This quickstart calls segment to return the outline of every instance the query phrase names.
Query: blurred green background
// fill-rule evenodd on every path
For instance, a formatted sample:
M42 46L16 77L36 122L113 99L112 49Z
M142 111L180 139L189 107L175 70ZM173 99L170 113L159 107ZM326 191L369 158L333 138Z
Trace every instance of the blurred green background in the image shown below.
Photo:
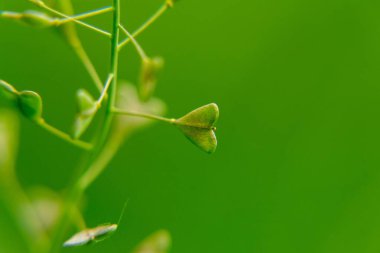
M126 198L130 201L119 231L110 239L96 245L62 252L126 252L147 235L160 228L170 229L174 240L172 252L183 253L203 252L276 253L281 252L298 253L380 252L380 175L379 170L380 114L380 2L367 0L242 0L224 1L183 0L138 39L150 55L162 55L167 62L156 94L167 102L170 116L179 116L203 104L215 101L220 106L221 114L217 132L219 143L217 152L210 156L199 151L178 132L161 123L132 137L120 151L107 170L88 191L84 215L90 227L108 221L116 222ZM91 81L77 58L59 36L48 30L34 30L11 22L0 20L0 78L9 81L21 89L34 89L44 97L46 119L63 129L69 130L75 113L75 92L80 87L92 88ZM24 187L42 184L58 190L66 186L81 155L76 149L43 131L22 118L21 140L18 161L18 173ZM163 0L122 0L123 21L132 31L156 10ZM100 73L104 78L108 70L108 41L94 33L79 28L81 37ZM9 214L0 208L0 244L12 252L22 251L23 245L15 227L9 221ZM131 46L121 56L121 78L136 82L139 60ZM76 13L111 4L108 0L74 1ZM32 7L21 0L0 0L0 9L23 10ZM91 21L109 29L110 14Z

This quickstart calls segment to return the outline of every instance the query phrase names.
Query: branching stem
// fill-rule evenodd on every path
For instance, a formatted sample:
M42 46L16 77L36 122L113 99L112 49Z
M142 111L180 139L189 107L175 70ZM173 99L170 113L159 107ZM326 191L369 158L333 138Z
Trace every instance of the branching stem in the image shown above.
M104 35L108 37L111 37L111 34L108 32L96 27L86 23L79 20L75 19L75 17L71 17L56 10L48 6L44 3L41 1L37 1L31 0L32 3L45 10L59 16L60 17L65 18L69 21L72 21L84 27L97 32Z
M148 58L145 52L141 46L136 40L130 32L122 25L119 25L120 29L125 33L132 42L134 45L137 51L142 59L143 60L147 59Z
M87 18L96 16L102 14L112 11L113 11L113 7L107 7L87 12L81 14L73 15L75 16L70 16L70 18L65 18L58 20L57 25L60 25L65 24L74 20L79 20Z
M142 25L134 32L133 31L132 37L136 38L138 36L144 31L160 17L167 11L170 6L169 5L166 1L153 16L152 16ZM130 42L131 42L131 38L129 37L127 38L119 44L118 49L119 50L120 50L126 45Z
M114 75L112 72L108 77L100 96L96 103L97 103L97 107L98 109L100 108L103 101L107 96L107 93L110 86L114 77Z

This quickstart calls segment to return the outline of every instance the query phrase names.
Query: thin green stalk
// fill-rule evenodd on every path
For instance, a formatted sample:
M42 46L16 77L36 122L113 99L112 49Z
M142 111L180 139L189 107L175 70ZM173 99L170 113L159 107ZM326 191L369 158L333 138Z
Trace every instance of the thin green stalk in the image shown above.
M145 52L141 46L136 40L133 36L133 35L129 33L129 31L122 25L120 25L121 30L127 35L134 45L137 51L142 59L143 60L147 59L148 58Z
M77 20L73 17L71 17L56 10L52 8L51 8L44 3L39 1L38 2L34 1L30 1L39 7L54 14L67 19L76 23L84 27L97 32L101 34L108 36L106 37L111 37L111 34L108 32L96 27L81 21Z
M87 53L84 49L80 41L78 41L71 44L74 50L78 57L81 61L89 74L95 85L98 90L100 91L103 89L102 82L94 66Z
M111 85L112 81L114 77L114 75L112 72L108 77L105 85L103 89L99 98L96 103L97 105L98 110L100 108L103 101L107 96L107 94L108 90Z
M85 142L78 140L73 139L69 134L65 133L58 129L52 126L47 123L42 119L40 119L40 120L36 122L39 126L61 139L73 145L86 150L90 150L92 149L92 145L86 142Z
M141 117L149 119L156 120L172 124L175 124L176 120L177 119L171 119L154 115L137 112L134 112L122 110L121 109L113 108L112 112L116 114L119 114L128 116Z
M156 13L152 16L141 26L134 32L133 31L132 37L136 38L138 36L144 31L160 17L164 14L169 7L170 7L168 3L166 3L162 5ZM119 50L120 50L126 45L130 42L131 42L131 38L127 37L129 38L127 38L119 44L118 49Z
M114 11L113 26L111 46L111 73L113 73L113 77L109 87L109 98L107 101L107 108L105 118L105 122L102 127L99 137L87 167L83 175L78 178L69 191L69 194L65 206L65 212L58 225L53 240L53 246L49 252L53 253L58 252L62 244L63 237L70 222L70 218L75 210L77 204L87 187L92 183L95 178L90 180L90 175L99 174L104 170L106 163L101 163L96 159L102 152L109 132L113 117L112 108L115 102L116 97L118 65L118 52L117 48L119 40L120 7L120 0L114 0ZM99 171L96 174L95 171Z
M93 82L97 89L101 92L103 88L103 83L100 78L98 73L82 44L76 32L75 26L71 24L65 24L64 29L65 34L69 44L70 44L76 54L81 61L93 81ZM60 1L61 9L65 12L71 14L73 13L73 9L70 0Z
M72 22L73 19L78 20L79 20L91 17L113 11L113 7L107 7L91 11L84 13L75 15L70 17L70 18L59 19L57 25L61 25L70 22Z
M117 86L118 66L119 57L117 47L118 49L119 38L120 32L119 28L120 22L120 0L114 0L114 9L113 28L111 46L111 64L110 71L113 75L112 81L110 82L108 90L109 90L109 98L107 101L106 107L105 118L101 133L100 133L95 152L96 155L101 154L109 134L112 121L114 115L112 110L115 103ZM105 168L105 166L100 166L96 164L97 159L95 158L95 162L89 166L89 167L77 182L77 186L79 191L83 193L96 177L90 175L99 175Z

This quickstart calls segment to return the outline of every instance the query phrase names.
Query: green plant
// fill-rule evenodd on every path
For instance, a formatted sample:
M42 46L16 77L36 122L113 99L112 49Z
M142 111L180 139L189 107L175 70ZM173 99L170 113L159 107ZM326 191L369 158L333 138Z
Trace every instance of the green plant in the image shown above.
M72 133L68 134L50 125L43 117L43 102L39 94L33 91L19 91L6 81L0 80L0 95L27 118L40 127L76 147L86 151L87 160L74 184L69 186L65 197L41 189L37 194L25 193L16 178L13 161L15 147L17 142L17 121L10 112L0 113L0 132L2 136L0 143L0 166L2 195L8 202L22 230L26 222L33 233L25 231L25 238L30 240L30 252L58 252L62 246L69 226L76 224L81 231L65 242L64 246L77 246L87 244L109 234L117 229L117 224L99 226L92 229L87 228L78 207L78 203L86 190L105 169L127 136L149 124L154 120L165 122L177 127L194 144L207 153L212 153L216 150L215 124L219 116L219 111L216 104L205 105L178 119L171 119L163 117L165 110L164 102L153 96L157 80L157 74L163 66L163 60L159 57L148 57L135 38L144 31L165 12L174 5L175 0L166 0L159 10L138 29L131 34L120 21L120 0L113 0L112 7L107 7L74 16L72 6L69 0L50 1L48 4L40 0L27 0L43 11L28 11L21 13L0 11L0 16L6 19L11 19L35 28L49 28L58 29L82 62L100 93L96 100L87 90L80 88L77 93L78 109ZM75 24L82 26L109 38L111 43L110 50L111 57L108 76L102 81L78 37ZM129 43L133 44L141 58L140 82L138 88L119 79L118 72L119 52ZM136 253L145 252L166 252L170 244L170 236L166 231L160 231L143 242L135 251ZM81 20L108 12L113 12L112 32L105 31ZM103 119L98 127L99 130L90 142L80 139L92 122L96 114L102 114ZM44 200L57 208L51 221L47 221L41 218L38 204L42 195ZM18 216L18 209L27 209L28 218ZM125 33L125 38L121 41L121 33Z

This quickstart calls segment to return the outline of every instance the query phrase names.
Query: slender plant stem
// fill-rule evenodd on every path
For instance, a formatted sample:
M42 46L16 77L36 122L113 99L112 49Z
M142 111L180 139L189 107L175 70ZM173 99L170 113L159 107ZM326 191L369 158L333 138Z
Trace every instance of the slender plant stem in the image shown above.
M44 129L61 139L66 141L69 143L86 150L90 150L92 149L92 145L88 143L78 140L73 139L71 136L54 127L47 123L46 122L45 120L41 119L37 121L37 124Z
M100 139L98 140L96 153L101 153L103 147L109 134L110 129L113 118L113 114L112 110L115 103L116 97L117 84L118 68L118 47L120 31L119 27L120 23L120 0L114 0L114 13L112 38L111 47L111 64L110 71L113 75L112 81L108 89L109 91L109 98L106 105L106 113L104 123L102 130L100 134ZM78 181L79 189L83 192L95 179L105 168L105 166L100 166L96 164L91 165L88 170L84 173Z
M54 14L72 21L78 24L91 30L95 31L108 37L111 37L111 34L108 32L96 27L76 19L60 12L52 8L51 8L44 3L39 1L38 2L34 1L30 1L35 4L41 8Z
M75 210L77 204L87 187L92 183L94 179L92 175L99 175L104 169L107 163L99 162L97 158L102 152L109 132L113 117L112 108L114 104L116 96L116 90L118 67L118 52L117 48L119 41L120 8L120 0L113 0L114 14L111 47L111 73L113 73L113 77L109 89L109 98L107 101L107 108L104 123L101 129L98 140L92 152L92 155L84 173L78 178L69 191L65 206L65 213L61 218L56 230L53 240L53 245L50 251L52 253L58 252L62 242L63 237L70 221L71 216ZM110 158L106 157L105 161Z
M171 119L154 115L137 112L135 112L127 111L115 108L113 108L112 112L116 114L119 114L128 116L141 117L149 119L156 120L172 124L175 124L176 120L177 119Z
M120 29L127 35L134 45L137 51L142 59L143 60L147 59L148 58L145 52L141 46L136 40L133 36L134 35L130 34L128 30L122 25L120 25Z
M138 36L144 31L160 17L163 15L170 6L168 3L166 3L162 5L156 13L152 16L141 26L134 32L133 31L132 37L136 38ZM120 50L126 45L130 42L131 42L131 38L129 37L127 38L119 44L118 49L119 50Z
M78 57L81 61L93 81L93 82L97 89L101 92L103 88L103 83L92 62L87 53L82 45L81 41L78 36L76 31L76 27L72 24L65 24L63 28L68 42L71 46ZM60 1L61 7L64 12L69 13L73 13L73 8L70 0Z
M72 21L73 19L78 20L79 20L91 17L113 11L113 7L106 7L104 8L103 8L91 11L85 13L79 14L72 16L69 18L65 18L58 20L58 21L57 25L61 25Z
M110 86L114 77L114 75L112 72L108 77L105 85L103 89L99 98L96 103L97 105L98 110L100 108L103 101L107 96L107 93Z
M102 91L103 87L102 82L94 66L87 53L84 49L80 41L79 41L72 43L72 46L79 59L80 59L90 76L94 83L96 87L99 91Z

